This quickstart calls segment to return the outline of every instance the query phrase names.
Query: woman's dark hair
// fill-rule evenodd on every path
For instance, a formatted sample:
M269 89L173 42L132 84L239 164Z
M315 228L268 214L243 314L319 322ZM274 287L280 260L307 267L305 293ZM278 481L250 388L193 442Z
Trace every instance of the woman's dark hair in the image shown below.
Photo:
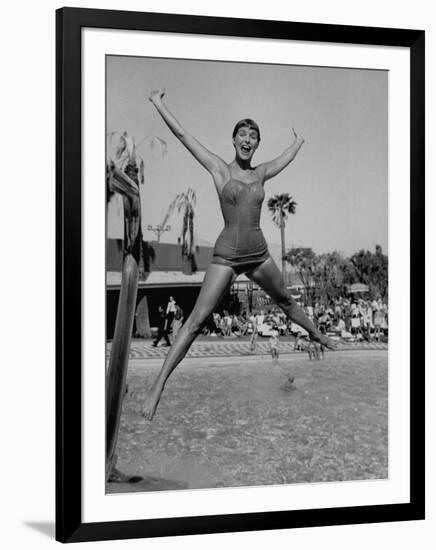
M232 134L232 138L236 138L235 137L238 131L241 127L247 127L256 131L258 136L258 141L260 142L261 137L260 136L260 130L258 124L253 120L249 118L247 118L240 120L235 126Z

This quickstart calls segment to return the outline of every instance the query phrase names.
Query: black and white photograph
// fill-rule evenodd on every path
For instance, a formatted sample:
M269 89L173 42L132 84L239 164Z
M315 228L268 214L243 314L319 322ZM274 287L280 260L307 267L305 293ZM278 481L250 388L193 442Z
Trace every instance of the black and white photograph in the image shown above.
M388 444L389 376L389 336L388 71L373 69L106 55L106 159L106 494L378 480L389 478Z
M165 550L290 548L347 550L433 548L436 532L433 465L436 452L433 331L434 325L434 188L431 184L435 158L428 146L436 111L431 109L435 46L431 3L364 2L202 2L191 0L76 2L71 6L50 0L45 3L8 3L3 13L3 167L3 310L2 489L2 547L45 550L61 543L103 543L109 549L147 548Z

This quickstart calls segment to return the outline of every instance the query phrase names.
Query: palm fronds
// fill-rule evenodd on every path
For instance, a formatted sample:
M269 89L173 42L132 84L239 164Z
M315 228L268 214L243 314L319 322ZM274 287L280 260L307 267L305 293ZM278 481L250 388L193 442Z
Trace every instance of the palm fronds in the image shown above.
M138 179L142 186L144 183L144 159L137 153L140 146L148 145L151 150L163 155L167 154L167 145L165 141L154 135L149 135L144 138L137 144L134 138L126 131L121 132L117 131L112 131L107 134L107 167L113 165L120 170L124 172L128 165L133 165L137 167L139 172Z
M181 238L182 242L182 255L189 257L193 257L194 253L194 208L196 204L196 194L194 190L189 188L186 192L178 194L173 202L177 205L178 212L183 214Z
M170 204L168 208L164 218L160 225L163 227L165 227L170 218L171 215L177 205L179 199L179 195L177 195L173 201Z
M283 276L285 280L285 270L286 266L285 259L285 224L289 214L295 214L297 204L288 193L285 193L280 195L276 195L268 200L267 205L272 215L273 222L280 228L281 240L282 271Z
M268 200L267 204L268 208L271 212L274 223L280 227L287 219L289 214L295 214L296 210L297 202L287 193L285 193L280 195L276 195Z

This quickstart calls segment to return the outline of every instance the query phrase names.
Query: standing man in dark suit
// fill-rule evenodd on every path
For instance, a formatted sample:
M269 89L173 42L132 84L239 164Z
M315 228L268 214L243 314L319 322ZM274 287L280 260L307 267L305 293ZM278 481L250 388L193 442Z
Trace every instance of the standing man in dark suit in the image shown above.
M164 338L167 346L171 345L168 335L168 329L167 316L162 306L158 307L159 316L158 333L153 343L153 347L157 347L158 344L161 339Z

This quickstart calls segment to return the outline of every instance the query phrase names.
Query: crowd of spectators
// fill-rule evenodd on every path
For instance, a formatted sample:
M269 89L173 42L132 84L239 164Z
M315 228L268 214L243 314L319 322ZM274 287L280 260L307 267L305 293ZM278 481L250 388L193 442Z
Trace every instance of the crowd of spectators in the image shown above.
M375 300L340 298L328 306L325 306L317 304L313 307L309 306L305 308L306 312L311 319L320 329L323 332L336 335L344 339L357 340L374 340L379 341L388 337L388 308L387 301L381 299Z
M339 337L344 340L357 341L361 340L378 341L385 340L388 335L388 309L387 302L381 299L371 300L341 298L326 306L317 303L312 306L302 306L308 316L321 331L330 335ZM205 329L206 334L224 337L240 337L253 334L253 331L265 336L271 335L268 329L276 331L280 335L305 336L305 331L301 327L287 320L285 314L277 308L266 309L248 314L245 310L239 314L231 314L225 309L222 314L214 313L211 321Z

